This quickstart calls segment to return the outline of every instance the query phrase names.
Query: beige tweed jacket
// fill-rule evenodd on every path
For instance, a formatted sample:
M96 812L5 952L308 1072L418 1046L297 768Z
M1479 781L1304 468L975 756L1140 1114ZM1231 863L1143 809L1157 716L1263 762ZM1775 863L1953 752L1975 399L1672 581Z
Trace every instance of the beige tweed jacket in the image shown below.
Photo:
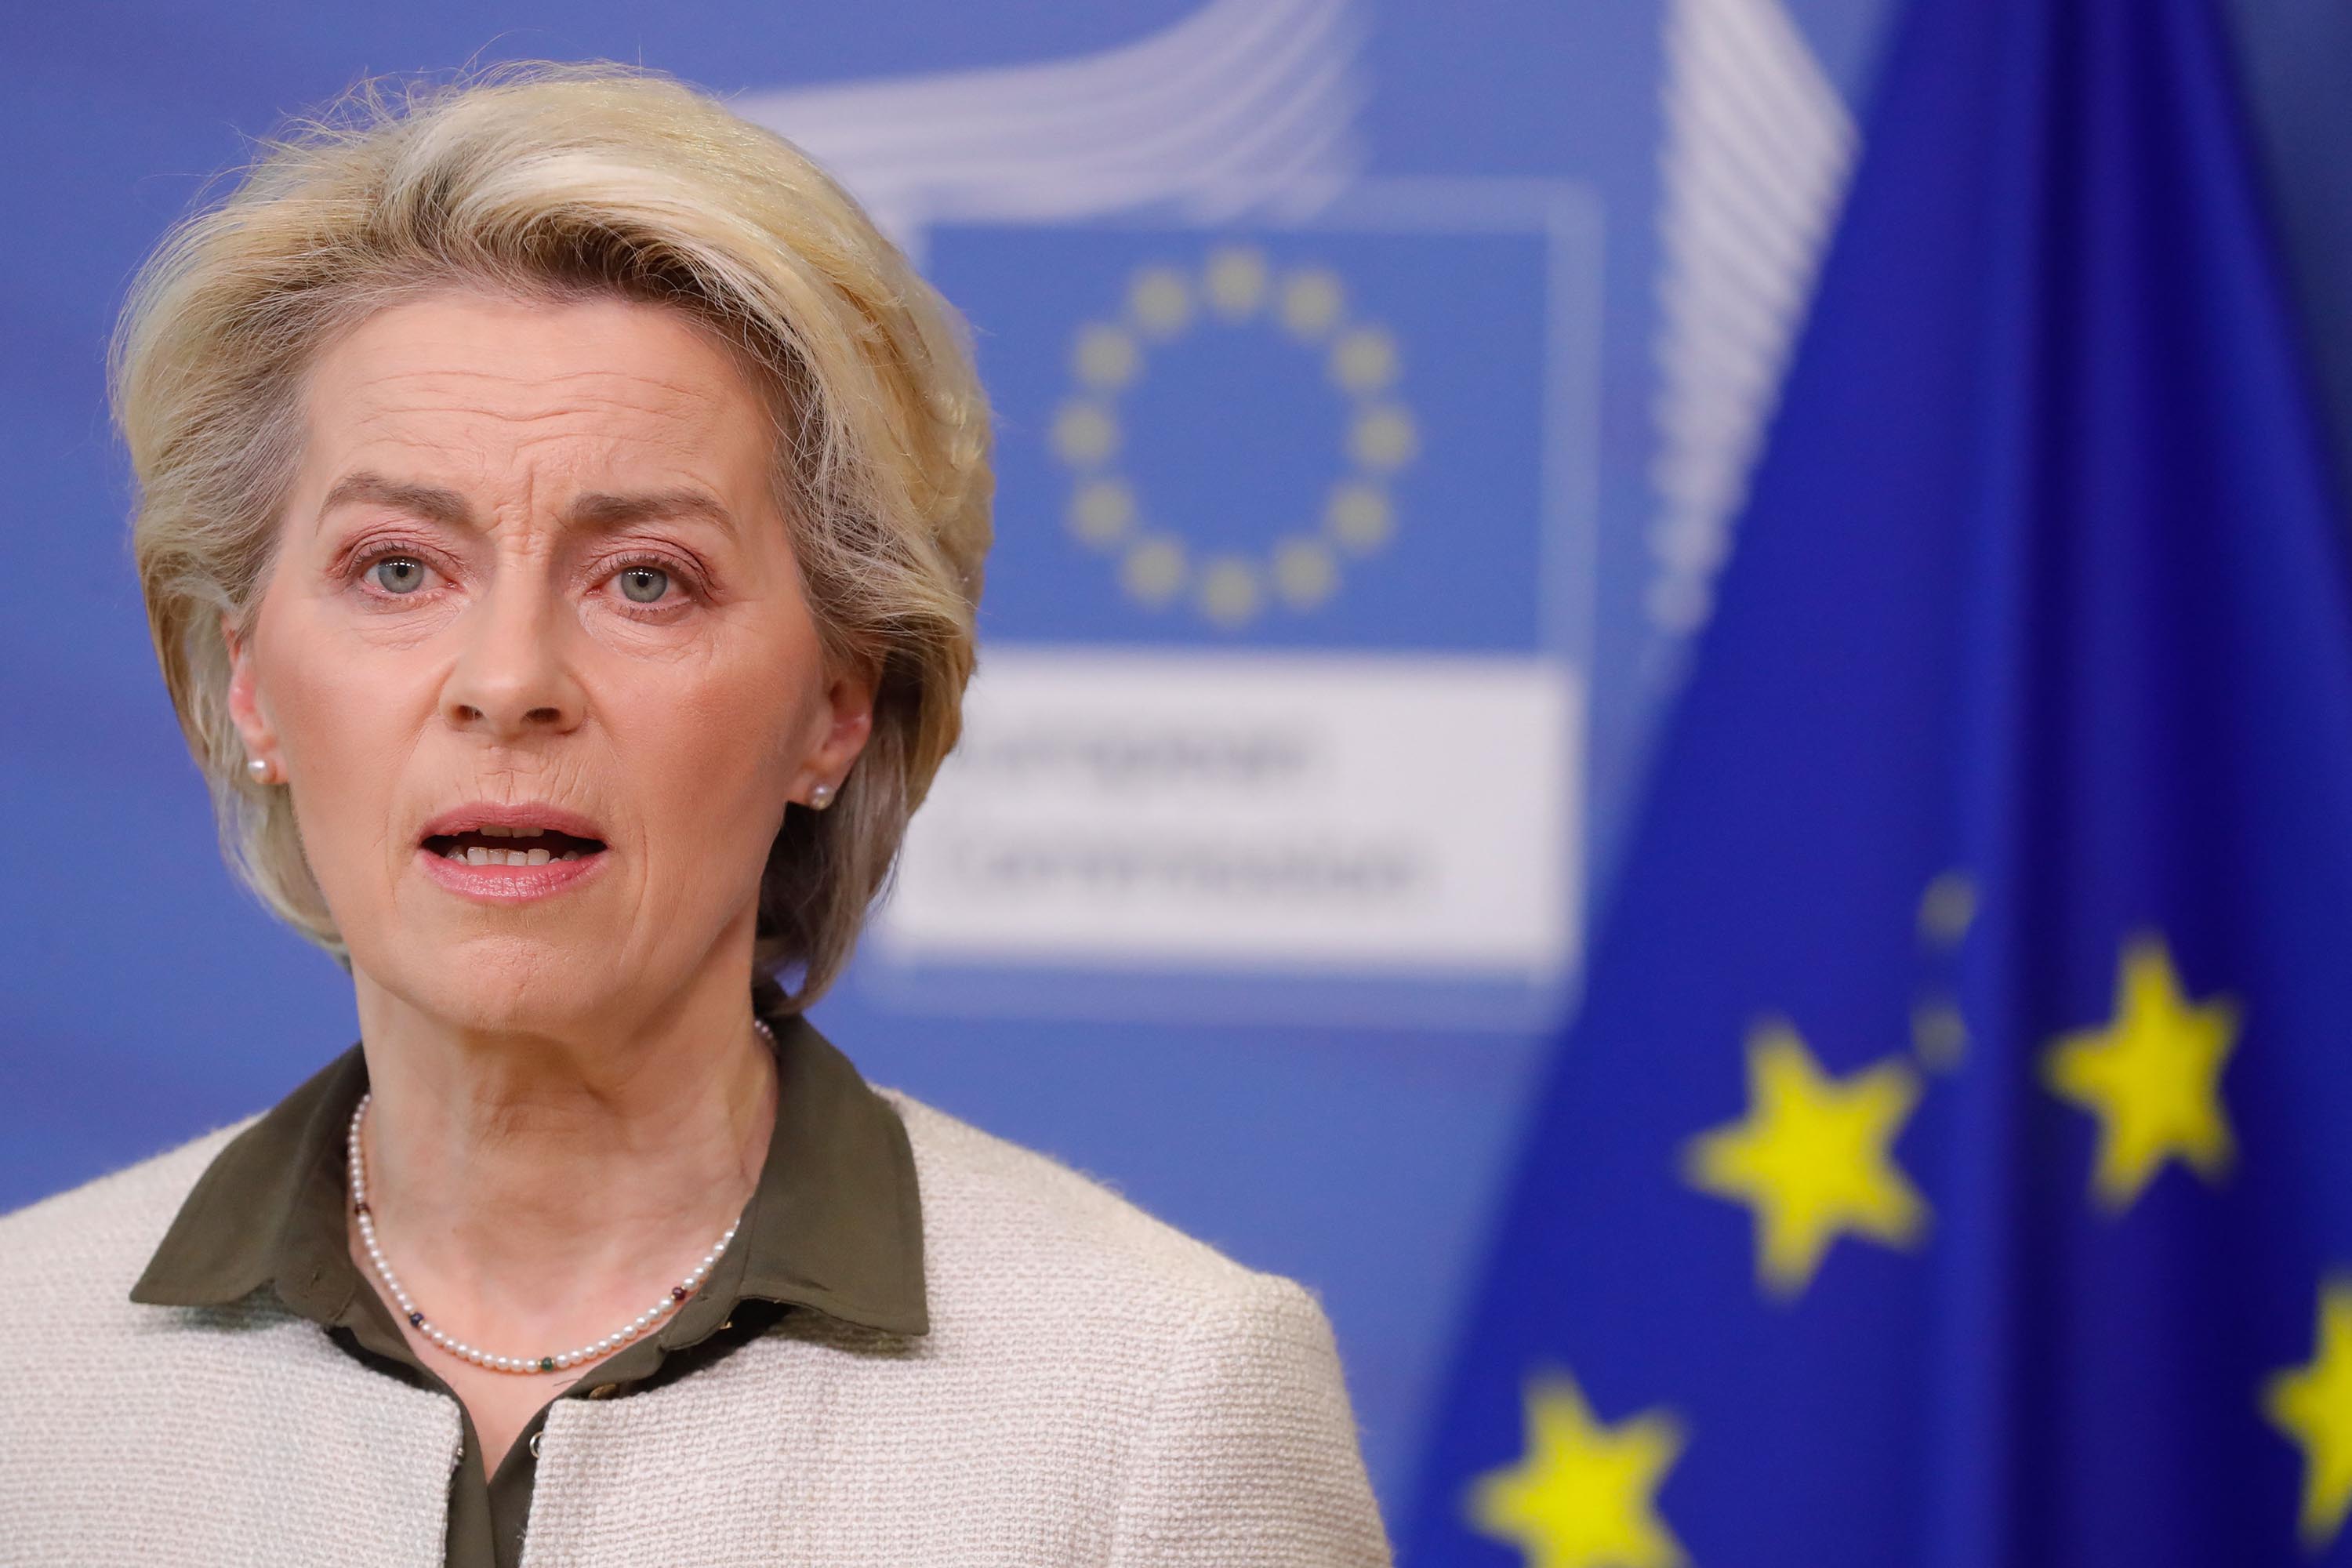
M1291 1281L1245 1269L1049 1159L1000 1141L896 1092L883 1091L907 1124L920 1184L930 1332L902 1339L804 1313L696 1373L622 1401L558 1400L544 1430L524 1556L525 1568L685 1564L882 1568L1166 1564L1364 1565L1390 1561L1327 1320L1310 1295ZM0 1561L44 1565L439 1564L461 1426L454 1402L365 1368L263 1290L227 1309L135 1306L126 1296L196 1178L240 1123L0 1220Z

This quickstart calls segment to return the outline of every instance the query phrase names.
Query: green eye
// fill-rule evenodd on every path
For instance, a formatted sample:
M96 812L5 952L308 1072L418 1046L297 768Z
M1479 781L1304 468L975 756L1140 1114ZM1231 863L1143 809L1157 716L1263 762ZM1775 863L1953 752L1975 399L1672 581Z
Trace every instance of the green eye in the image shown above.
M638 566L626 569L620 574L624 594L636 603L650 604L658 602L669 585L669 577L667 573L654 567Z

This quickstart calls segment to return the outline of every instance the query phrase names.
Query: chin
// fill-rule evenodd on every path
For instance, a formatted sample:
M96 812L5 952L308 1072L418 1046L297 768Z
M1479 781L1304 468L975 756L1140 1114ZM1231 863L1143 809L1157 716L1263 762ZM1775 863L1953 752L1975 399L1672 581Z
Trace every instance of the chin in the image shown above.
M616 967L600 955L603 948L509 933L467 937L445 942L413 940L401 942L402 961L385 974L386 986L414 1008L463 1030L563 1034L606 1011Z

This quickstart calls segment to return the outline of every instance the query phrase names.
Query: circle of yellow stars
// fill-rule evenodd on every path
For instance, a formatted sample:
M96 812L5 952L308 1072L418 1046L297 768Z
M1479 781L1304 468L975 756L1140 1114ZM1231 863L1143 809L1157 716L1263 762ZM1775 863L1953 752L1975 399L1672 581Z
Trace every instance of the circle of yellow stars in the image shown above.
M1901 1057L1890 1057L1842 1078L1826 1072L1793 1026L1770 1018L1752 1029L1747 1043L1748 1113L1690 1139L1682 1149L1684 1179L1698 1190L1752 1208L1759 1280L1765 1292L1790 1300L1810 1288L1834 1240L1846 1235L1897 1247L1916 1245L1932 1216L1892 1151L1922 1095L1925 1079ZM2171 1163L2212 1184L2226 1177L2236 1150L2220 1085L2241 1033L2241 1010L2227 995L2191 1000L2161 935L2142 931L2121 945L2109 1022L2057 1037L2041 1061L2044 1087L2098 1121L2089 1197L2111 1215L2130 1209ZM1530 1568L1677 1568L1686 1558L1657 1508L1656 1494L1689 1440L1680 1418L1662 1407L1610 1426L1599 1422L1572 1377L1545 1373L1524 1388L1526 1442L1518 1462L1476 1478L1464 1503L1467 1521L1481 1533L1519 1548ZM2352 1269L2328 1279L2318 1290L2310 1361L2273 1373L2257 1392L2261 1414L2303 1454L2300 1535L2315 1553L2336 1543L2352 1514ZM1934 1071L1955 1067L1969 1037L1956 999L1938 991L1914 1007L1912 1041L1921 1065ZM1973 884L1953 872L1931 883L1918 912L1923 942L1946 952L1958 946L1977 913Z
M1049 428L1049 445L1073 479L1065 523L1081 544L1116 557L1118 582L1129 599L1156 609L1184 598L1211 623L1229 629L1246 625L1276 602L1301 613L1324 604L1338 590L1344 559L1368 557L1386 547L1397 526L1391 480L1419 455L1419 425L1397 392L1402 363L1396 339L1383 325L1349 319L1344 285L1329 268L1308 266L1277 270L1262 249L1234 244L1213 250L1197 272L1165 265L1143 266L1130 276L1118 319L1087 322L1076 332L1069 353L1074 390L1059 405ZM1330 487L1316 524L1280 536L1264 556L1223 552L1196 558L1180 536L1152 520L1117 463L1125 437L1117 399L1139 381L1147 367L1147 346L1173 344L1204 320L1243 326L1265 321L1324 358L1327 378L1349 401L1344 470Z
M1696 1190L1748 1205L1754 1212L1759 1279L1768 1292L1788 1300L1809 1288L1833 1240L1847 1235L1900 1248L1915 1246L1930 1223L1930 1207L1893 1156L1892 1148L1921 1100L1924 1081L1910 1063L1893 1056L1841 1079L1826 1072L1793 1026L1776 1019L1752 1031L1748 1048L1748 1110L1744 1118L1696 1137L1683 1150L1683 1176ZM2234 1145L2220 1096L2220 1076L2238 1037L2238 1009L2228 998L2189 1001L2161 937L2143 932L2125 944L2119 958L2111 1022L2059 1037L2042 1058L2042 1079L2054 1095L2093 1114L2100 1121L2092 1195L2110 1214L2129 1208L2166 1163L2177 1160L2210 1182L2225 1175ZM1922 1064L1939 1070L1956 1064L1968 1036L1956 1002L1934 994L1914 1008L1912 1037ZM1945 877L1931 885L1919 910L1922 937L1937 948L1956 945L1975 916L1974 892L1963 878Z

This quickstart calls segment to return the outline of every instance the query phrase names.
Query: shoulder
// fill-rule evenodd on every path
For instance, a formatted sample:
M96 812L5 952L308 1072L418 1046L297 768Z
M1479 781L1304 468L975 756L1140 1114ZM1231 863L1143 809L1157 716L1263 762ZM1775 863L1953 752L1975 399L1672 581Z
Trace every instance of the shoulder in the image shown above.
M1021 1276L1027 1290L1069 1280L1093 1291L1141 1291L1199 1306L1222 1298L1255 1297L1281 1280L1256 1272L1151 1215L1108 1186L1046 1154L997 1137L899 1091L877 1090L898 1112L908 1132L919 1184L927 1264L936 1284L956 1288L955 1271L984 1258L992 1276ZM951 1278L936 1279L943 1266Z
M909 1136L920 1192L926 1280L934 1348L941 1352L1046 1359L1109 1378L1165 1379L1177 1363L1200 1355L1219 1362L1287 1362L1340 1388L1331 1327L1317 1297L1293 1279L1249 1268L1152 1215L1105 1184L1042 1152L1003 1140L896 1090L878 1090L898 1112Z
M1038 1428L1096 1433L1119 1469L1110 1560L1113 1563L1208 1561L1380 1564L1389 1560L1331 1329L1318 1300L1297 1281L1245 1267L1050 1156L1003 1141L896 1091L882 1090L906 1124L919 1180L935 1364L984 1374L993 1412L1024 1411Z
M257 1119L249 1118L205 1133L145 1160L0 1217L0 1320L69 1300L86 1315L94 1300L128 1306L128 1293L194 1187L222 1150Z

